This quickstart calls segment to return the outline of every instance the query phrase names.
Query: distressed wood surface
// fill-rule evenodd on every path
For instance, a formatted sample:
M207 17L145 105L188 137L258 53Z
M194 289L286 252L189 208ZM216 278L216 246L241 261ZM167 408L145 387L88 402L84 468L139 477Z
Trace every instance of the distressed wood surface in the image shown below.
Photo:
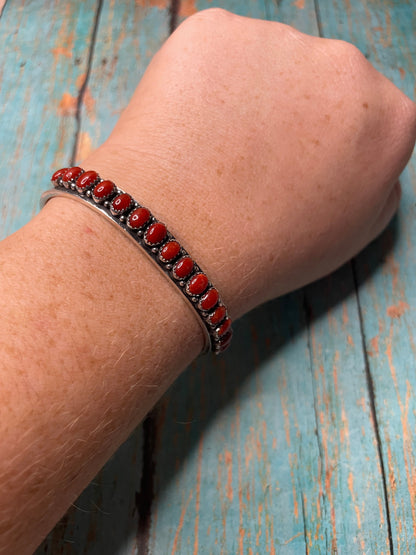
M237 323L235 343L219 361L209 357L198 360L177 381L146 420L112 458L42 544L36 554L189 554L416 553L416 374L415 251L414 247L416 166L414 157L402 180L404 192L400 215L384 234L353 261L328 278L260 308ZM107 137L153 54L177 24L194 12L212 6L210 1L189 0L122 2L100 0L68 3L8 1L0 12L0 142L2 150L0 161L1 237L7 235L28 221L37 209L38 198L53 168L85 155ZM413 3L387 0L284 0L280 2L225 0L218 5L241 15L283 21L311 34L344 39L355 43L376 67L413 98L416 72L416 17Z

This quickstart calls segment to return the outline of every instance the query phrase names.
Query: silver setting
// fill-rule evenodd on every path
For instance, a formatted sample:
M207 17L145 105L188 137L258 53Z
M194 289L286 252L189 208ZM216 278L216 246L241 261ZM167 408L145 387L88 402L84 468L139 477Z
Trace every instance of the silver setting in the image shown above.
M82 173L75 179L74 180L74 184L71 188L75 187L79 194L84 195L90 196L92 190L100 181L98 174L96 176L94 180L90 184L85 187L78 187L76 184L79 178L87 172L82 171Z
M114 184L113 189L107 196L100 198L94 196L93 191L97 185L98 185L104 181L100 178L94 186L92 190L92 196L93 200L97 203L102 204L108 208L110 204L110 200L113 195L115 195L116 188Z
M133 201L132 197L129 195L131 200L129 206L123 209L119 210L118 211L115 207L114 209L113 203L115 199L118 196L124 194L128 194L123 191L122 191L118 193L114 197L109 204L109 207L111 212L113 216L120 218L120 222L124 220L121 220L123 214L125 214L129 211L130 211L132 207Z
M160 251L158 246L162 245L166 240L167 236L167 233L165 236L162 240L155 243L156 242L149 242L147 238L147 234L151 225L155 224L156 223L161 223L163 222L159 222L152 217L151 217L149 221L145 224L147 227L145 232L144 233L144 243L152 249L150 250L156 254ZM155 252L153 249L154 247L156 250Z
M224 318L224 320L218 325L217 326L214 331L215 337L219 339L217 340L221 340L229 335L227 334L229 333L231 328L230 328L224 333L223 333L220 337L219 332L222 326L226 320L226 318Z
M189 279L195 271L196 266L194 262L193 263L193 267L189 273L186 276L182 277L177 275L175 271L175 268L182 258L188 257L191 258L188 253L181 248L181 250L178 256L179 257L177 261L175 263L173 268L172 275L176 280L180 280ZM179 281L179 285L184 286L186 282L184 281Z
M136 231L137 229L137 233L139 233L139 229L141 234L143 234L143 231L152 219L152 217L149 210L150 215L148 220L141 226L139 228L133 227L130 224L130 220L131 216L136 209L139 208L145 208L141 206L135 201L134 204L133 208L128 216L127 221L127 225L132 231Z
M211 336L214 340L214 344L213 349L216 354L217 354L222 351L222 348L224 344L229 344L226 346L229 346L231 340L233 335L232 329L230 328L224 335L218 338Z
M220 302L220 299L218 298L217 302L211 307L209 309L205 309L201 306L201 302L205 296L211 289L215 289L216 288L211 285L210 282L207 288L201 295L200 300L199 298L198 308L207 315L217 307Z
M223 306L225 306L219 303L218 303L216 307L212 309L211 308L211 312L206 314L206 316L207 324L213 328L215 328L222 325L223 322L228 318L228 314L227 310L225 310L225 314L223 318L218 322L220 323L213 324L210 320L211 317L215 310Z
M175 242L179 244L172 235L168 232L168 237L165 242L163 246L161 247L160 248L159 260L165 264L166 264L165 268L169 270L171 270L173 266L174 261L181 255L181 248L179 248L177 255L172 258L168 259L164 258L160 250L170 242Z
M190 277L186 286L186 292L189 296L193 296L193 299L198 300L211 286L209 282L208 280L206 287L201 293L197 294L193 294L190 290L190 285L193 278L199 274L203 275L208 279L205 273L201 271L199 267L195 264L194 265L193 275L191 276Z

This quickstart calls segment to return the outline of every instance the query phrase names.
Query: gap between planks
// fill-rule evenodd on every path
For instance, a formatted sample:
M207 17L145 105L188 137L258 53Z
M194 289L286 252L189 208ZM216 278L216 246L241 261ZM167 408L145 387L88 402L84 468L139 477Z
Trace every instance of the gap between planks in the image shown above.
M365 364L365 371L369 395L371 415L373 419L377 445L377 451L380 464L386 516L388 537L390 554L394 555L394 548L391 523L389 502L388 497L385 463L383 457L379 427L376 409L374 385L370 367L366 345L366 339L360 300L357 275L355 263L355 259L351 260L351 268L357 304L359 319L360 332L362 340L362 348Z
M81 112L85 94L89 80L95 48L99 23L101 13L104 0L98 0L96 13L95 15L88 58L85 78L83 81L78 93L75 116L76 127L70 165L74 166L76 161L81 125Z
M157 436L157 407L148 414L142 426L143 431L142 462L142 474L140 486L140 492L136 492L135 497L138 522L137 520L136 548L139 555L147 555L149 552L149 545L152 521L152 513L154 494L154 484L156 465L154 459L154 453ZM181 0L170 0L169 11L169 35L173 33L178 25L178 17Z
M355 263L355 258L350 263L356 298L359 320L360 332L362 340L362 348L365 364L365 371L370 403L371 416L373 420L377 444L377 451L381 469L383 494L384 496L384 503L386 514L387 528L390 554L394 555L394 549L389 505L387 487L385 463L382 452L379 425L376 411L374 386L370 368L366 346L365 329L364 331L363 317L360 300L357 275ZM319 0L313 0L316 20L319 36L325 38L323 31ZM308 327L309 329L310 321L310 315L306 305L304 305L305 315ZM319 450L321 448L318 441Z

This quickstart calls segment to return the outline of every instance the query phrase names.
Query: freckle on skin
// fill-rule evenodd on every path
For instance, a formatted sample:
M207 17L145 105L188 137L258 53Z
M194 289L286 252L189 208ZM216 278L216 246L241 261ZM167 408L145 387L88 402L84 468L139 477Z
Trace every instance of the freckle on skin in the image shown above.
M368 109L368 104L366 101L364 104L363 102L363 107L366 109Z

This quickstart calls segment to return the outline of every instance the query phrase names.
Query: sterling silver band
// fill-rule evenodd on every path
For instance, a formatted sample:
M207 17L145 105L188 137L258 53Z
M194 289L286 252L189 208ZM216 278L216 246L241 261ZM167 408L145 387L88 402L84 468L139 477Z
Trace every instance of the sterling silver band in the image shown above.
M211 350L217 354L225 350L229 344L232 336L231 321L215 287L208 281L207 276L172 234L144 207L122 190L115 186L110 196L101 201L94 196L95 188L105 182L94 172L85 172L80 168L69 168L68 171L79 170L78 174L66 180L65 173L55 176L66 170L60 170L54 174L53 180L54 188L44 192L41 197L40 202L41 208L53 197L66 197L88 205L92 209L104 215L110 222L144 250L157 268L164 273L175 287L180 290L188 304L193 308L197 315L199 323L204 335L204 341L203 354ZM133 229L129 221L129 216L139 208L143 208L151 214L147 222L138 229ZM146 233L155 223L164 227L163 239L153 244L147 240ZM179 249L176 255L170 261L163 258L161 251L166 244L172 242L179 243ZM175 269L181 261L189 258L188 263L193 262L192 269L183 278L175 274ZM131 200L129 207L117 213L113 201L121 195L127 195ZM96 175L97 179L84 188L79 185L81 179L84 174L84 181L89 181L87 173ZM204 284L198 288L198 280Z

